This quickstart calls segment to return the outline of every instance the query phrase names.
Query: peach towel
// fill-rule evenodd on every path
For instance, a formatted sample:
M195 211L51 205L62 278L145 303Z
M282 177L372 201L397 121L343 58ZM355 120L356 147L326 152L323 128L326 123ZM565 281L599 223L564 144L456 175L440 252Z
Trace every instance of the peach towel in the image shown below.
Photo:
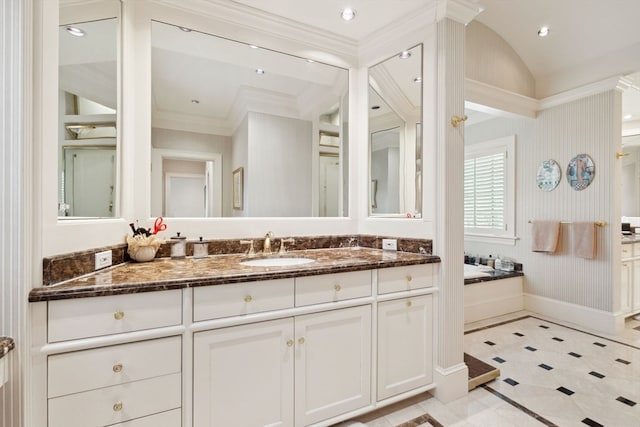
M532 251L536 252L555 253L558 247L560 231L560 221L531 221L532 225Z
M573 251L575 256L587 259L591 259L595 258L596 252L596 239L595 222L573 222Z

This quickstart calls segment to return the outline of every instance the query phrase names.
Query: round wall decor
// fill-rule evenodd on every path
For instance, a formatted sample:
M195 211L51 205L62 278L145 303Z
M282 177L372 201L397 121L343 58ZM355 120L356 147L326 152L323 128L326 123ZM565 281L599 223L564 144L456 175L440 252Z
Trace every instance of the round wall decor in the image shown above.
M576 191L580 191L588 187L591 183L595 174L595 166L593 161L588 154L578 154L568 163L566 174L567 180L570 186Z
M559 164L554 160L550 159L542 161L537 173L537 185L540 190L548 192L554 190L558 185L561 179L561 170Z

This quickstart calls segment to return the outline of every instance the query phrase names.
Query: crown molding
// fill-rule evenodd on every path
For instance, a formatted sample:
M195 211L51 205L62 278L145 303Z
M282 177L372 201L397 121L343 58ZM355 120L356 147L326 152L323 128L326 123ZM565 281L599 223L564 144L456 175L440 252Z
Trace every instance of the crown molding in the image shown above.
M154 111L152 118L152 128L157 128L166 129L189 132L227 136L231 136L233 130L224 120L217 120L205 117L186 114L174 113L163 111Z
M617 76L599 81L560 93L540 100L540 109L546 109L561 105L590 96L611 90L623 91L631 87L633 82L629 79L621 76Z
M526 117L535 118L538 110L541 108L538 100L493 86L487 84L482 82L466 78L465 81L465 100L472 103L485 106L495 110L515 114Z
M250 32L255 40L259 40L265 37L274 37L278 39L299 44L304 44L306 49L310 48L337 56L345 62L339 66L355 65L357 61L357 40L340 36L336 34L316 28L241 4L222 0L151 0L152 3L192 13L201 16L205 16L211 20L226 23Z
M447 18L466 25L474 19L483 9L475 2L467 0L446 0L442 1L439 1L437 5L437 21Z

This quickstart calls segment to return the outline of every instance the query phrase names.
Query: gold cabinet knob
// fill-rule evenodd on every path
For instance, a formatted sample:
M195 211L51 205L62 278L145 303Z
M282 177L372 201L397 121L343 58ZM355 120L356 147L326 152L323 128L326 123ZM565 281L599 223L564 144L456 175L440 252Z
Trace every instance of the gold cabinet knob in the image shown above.
M113 410L114 412L118 412L122 410L123 408L123 404L120 400L120 402L116 402L113 406Z
M123 319L125 315L124 312L120 311L118 311L114 313L114 318L117 320L121 320Z
M623 263L623 265L622 263L623 267L627 268L625 267L627 267L627 263Z
M300 337L298 340L299 345L300 344L304 344L305 340L304 337Z
M337 292L341 291L341 286L340 284L336 284L334 287L335 291Z
M112 369L113 369L113 372L118 373L122 372L123 368L123 367L122 363L117 363L119 364L115 364Z
M294 343L294 341L290 339L286 342L287 347L292 347Z
M247 303L251 302L252 300L252 296L248 295L244 297L244 301Z
M407 282L411 282L412 281L412 277L411 275L407 275L406 278Z
M409 299L407 302L406 300L406 305L407 307L411 307L412 305L412 303Z

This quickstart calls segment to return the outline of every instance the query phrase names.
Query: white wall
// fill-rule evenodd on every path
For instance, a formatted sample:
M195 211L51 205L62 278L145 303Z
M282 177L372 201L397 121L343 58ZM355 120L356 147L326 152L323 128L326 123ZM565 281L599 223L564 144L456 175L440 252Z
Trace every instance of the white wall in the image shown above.
M248 115L246 115L237 128L236 128L232 137L232 155L231 170L234 171L238 168L242 167L244 170L243 175L244 185L247 186L247 175L246 173L248 165L248 152L249 140ZM243 210L233 210L232 215L236 217L246 217L249 205L245 192L243 200ZM232 188L233 182L230 180L225 183L223 181L223 185L228 188Z
M312 167L312 122L266 114L249 112L249 160L245 174L246 178L245 189L249 207L248 214L254 217L304 217L312 215L312 193L317 190L312 187L311 171Z
M619 92L613 90L541 111L537 119L496 119L468 127L465 131L466 143L472 143L510 134L516 134L517 169L516 174L516 228L519 239L511 246L465 242L465 250L473 254L490 255L506 255L524 264L526 294L612 313L618 309L619 256L618 207L616 197L619 174L614 153L620 143ZM552 255L531 252L530 220L542 219L569 221L606 221L608 225L597 229L597 257L591 261L573 256L571 245L571 228L569 224L562 225L560 252ZM593 183L585 190L575 191L567 183L565 174L567 165L574 155L588 153L594 161L596 170ZM561 182L555 190L546 193L536 187L536 175L541 162L551 158L559 163L562 171Z

